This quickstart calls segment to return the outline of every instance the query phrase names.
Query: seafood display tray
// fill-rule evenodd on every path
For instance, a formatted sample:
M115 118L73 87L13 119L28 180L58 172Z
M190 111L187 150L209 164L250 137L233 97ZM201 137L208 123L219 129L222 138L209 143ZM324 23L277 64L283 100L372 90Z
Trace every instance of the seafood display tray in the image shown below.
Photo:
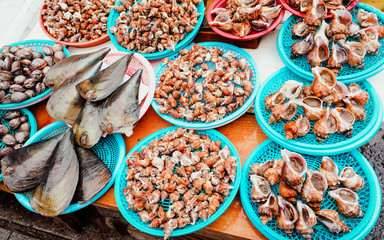
M117 173L117 171L124 162L125 148L125 144L123 138L120 134L110 134L105 137L100 139L100 140L92 149L103 161L108 167L112 173L112 177L108 184L95 196L90 200L83 204L77 203L71 204L68 208L64 210L61 214L65 214L73 212L81 209L87 206L97 200L109 190L109 188L113 186ZM64 122L57 121L40 130L24 144L28 145L41 140L50 138L58 134L66 131L68 127ZM34 191L30 191L25 193L15 193L16 199L25 207L30 211L35 212L32 208L30 204L29 199L32 195Z
M365 107L366 113L366 121L356 121L353 126L354 128L350 139L339 133L330 134L329 139L325 139L320 145L316 140L315 134L311 131L306 136L295 139L286 140L285 133L283 127L286 121L272 124L268 124L268 120L271 112L266 112L264 100L268 95L275 92L288 80L295 80L303 83L308 86L311 82L295 74L285 67L272 74L263 84L257 94L255 102L255 113L257 121L262 129L270 138L289 150L296 151L302 153L315 155L336 154L347 152L357 148L369 141L376 133L379 129L381 125L383 117L383 107L380 98L371 84L367 81L358 82L361 88L369 93L370 98ZM303 114L303 109L299 106L296 115ZM312 128L314 122L310 121ZM295 117L292 121L296 119Z
M161 59L176 53L180 50L184 48L191 43L198 33L201 25L204 19L205 8L204 5L204 1L200 1L202 2L196 6L197 10L200 15L198 19L198 23L195 27L192 32L188 33L183 40L178 43L175 47L175 51L165 50L161 52L149 53L140 53L142 55L149 60ZM116 26L116 20L119 16L119 13L114 9L112 9L109 15L108 19L107 28L109 37L113 44L119 51L128 52L132 52L139 53L139 51L129 51L125 48L121 46L117 43L117 37L109 31L112 26ZM114 6L118 6L123 5L118 0Z
M240 37L230 32L227 32L220 29L218 27L209 25L213 31L222 36L226 38L233 39L233 40L246 41L253 40L261 37L267 34L272 31L280 24L283 19L285 14L285 10L283 8L277 18L274 19L272 23L267 29L263 31L257 32L253 30L252 31L251 33L243 37ZM215 0L210 6L207 12L207 14L206 18L208 22L212 22L214 19L212 16L211 12L213 9L220 8L225 8L225 7L227 0ZM277 1L279 4L279 0Z
M281 4L286 10L299 17L304 18L306 14L290 6L289 1L290 0L280 0ZM353 8L358 4L360 0L353 0L346 8L346 10L350 11ZM331 14L327 14L326 18L331 18L332 16Z
M39 21L41 28L46 35L47 36L52 40L65 46L69 46L83 48L96 46L106 42L109 40L109 35L106 33L100 37L96 39L84 42L70 43L72 42L61 41L52 36L48 31L44 25L43 14L42 16L42 11L48 7L44 4L40 12L40 19Z
M52 94L52 90L48 88L46 88L46 89L43 93L39 94L34 97L18 103L0 104L0 109L16 109L25 107L33 105L47 98ZM10 46L25 45L25 46L41 53L45 55L41 50L44 46L51 46L55 44L55 42L48 40L43 40L38 39L34 40L28 40L17 42L8 45ZM70 55L69 51L63 46L63 51L68 58ZM2 48L0 48L1 52Z
M28 121L27 121L30 125L31 128L30 133L30 139L36 133L37 129L37 125L36 120L33 114L27 109L23 108L18 110L19 111L24 115L28 116ZM5 113L10 112L12 111L10 110L0 110L0 119ZM0 149L4 148L5 147L5 143L4 145L0 140ZM19 131L16 130L11 130L10 133L12 134L14 134ZM2 174L0 170L0 181L2 181ZM5 125L8 127L8 126L7 122L6 122L1 123ZM1 167L0 169L1 171Z
M290 16L285 22L281 28L277 38L277 49L280 57L286 66L303 78L310 80L314 79L311 68L307 61L307 56L302 56L295 59L290 59L291 49L290 50L291 45L300 39L292 39L291 29L294 25L302 20L302 18L295 16ZM364 69L353 68L348 65L348 63L344 64L336 80L346 83L350 83L364 80L375 75L383 70L384 60L384 38L380 38L379 41L381 45L377 55L366 54L365 57ZM380 25L384 25L384 13L373 7L359 2L350 12L352 16L353 22L357 23L356 16L359 9L363 9L367 11L377 14ZM357 41L353 39L348 38L348 41ZM326 21L330 24L330 19ZM332 43L330 40L330 47Z
M237 109L233 112L225 115L225 117L219 120L212 122L206 123L198 121L189 122L185 119L176 119L169 115L165 114L161 114L158 109L159 104L154 100L152 100L152 106L155 111L160 116L165 120L177 126L192 129L200 129L198 130L216 128L227 124L235 120L245 113L251 106L255 98L260 83L260 79L257 65L253 59L248 53L241 49L232 45L218 42L206 42L202 43L199 43L200 46L204 46L208 48L216 47L225 53L231 51L235 55L236 59L240 59L241 56L247 59L247 63L252 71L252 76L250 80L254 86L252 94L248 98L244 103L243 106ZM162 63L161 62L155 71L156 79L156 85L159 83L161 74L167 69L167 66ZM179 53L169 57L169 61L173 60L179 56ZM207 63L210 69L212 69L216 66L212 62ZM192 45L185 48L191 50Z
M314 232L311 239L320 239L324 240L339 239L347 240L352 239L363 239L371 231L377 220L380 212L381 201L381 190L377 176L370 164L360 152L353 150L354 151L336 155L328 155L335 163L339 169L349 166L353 167L357 174L363 177L365 182L364 188L358 192L359 200L364 217L362 218L347 218L340 214L340 217L351 230L351 232L335 234L330 233L323 224L319 223L314 227ZM291 240L303 239L299 233L295 231L292 238L288 238L284 231L276 226L276 218L265 225L262 224L258 214L258 204L251 201L251 192L252 184L248 176L251 164L259 162L263 162L267 160L281 158L280 152L283 147L271 140L267 140L262 143L252 152L243 166L240 193L241 201L247 215L255 227L265 236L269 239L293 239ZM317 170L321 164L322 156L303 155L308 164L308 168ZM321 209L331 209L338 212L336 203L328 194L328 189L324 194L324 198ZM277 194L278 192L279 184L274 184L271 189Z
M176 229L171 233L170 237L179 236L189 234L199 230L207 226L213 222L224 213L232 202L236 195L240 185L241 169L241 165L237 151L231 142L222 134L215 130L200 130L195 132L199 135L203 134L209 136L214 141L221 141L223 146L228 146L232 156L236 157L238 162L235 182L230 183L233 188L229 197L225 199L225 201L212 216L208 218L205 222L199 218L195 225L188 225L182 229ZM122 167L121 165L117 176L115 187L115 197L119 210L127 221L136 228L146 233L157 236L164 236L163 229L153 228L148 227L149 223L143 223L138 214L128 208L128 204L126 200L126 196L122 193L127 184L126 178L128 166L125 163ZM161 138L166 133L177 129L177 127L173 126L158 131L150 135L141 141L130 151L125 159L136 151L140 151L141 147L148 145L148 143L156 138ZM169 203L165 202L164 201L163 206L166 211L168 209Z

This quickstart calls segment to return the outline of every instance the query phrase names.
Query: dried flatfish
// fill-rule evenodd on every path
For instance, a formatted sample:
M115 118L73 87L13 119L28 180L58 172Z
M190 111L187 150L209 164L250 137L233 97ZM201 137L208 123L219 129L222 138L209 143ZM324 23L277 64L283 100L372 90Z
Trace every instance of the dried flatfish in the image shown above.
M6 187L13 192L19 193L20 192L24 192L33 189L40 183L48 169L55 151L64 134L60 134L49 139L34 143L25 147L13 151L5 155L1 162L2 166L3 181Z
M91 53L75 55L69 57L59 62L50 68L45 77L44 82L47 86L53 90L57 90L63 83L69 81L79 74L89 69L94 66L102 60L107 54L110 50L110 48L103 48L99 50Z
M128 137L132 135L132 131L134 127L137 123L139 119L139 88L142 74L142 70L140 69L126 82L106 99L102 106L101 119L99 125L101 130L106 132L110 134L113 133L124 133Z
M107 68L99 72L90 78L87 79L78 84L77 84L76 88L79 94L88 101L94 102L102 100L109 96L111 93L119 87L123 80L128 66L133 56L133 52L122 57Z
M91 149L87 149L77 146L75 148L79 162L79 173L80 171L79 179L74 198L77 202L81 203L85 203L89 201L107 185L113 175L107 166Z
M42 181L37 187L30 200L31 207L37 212L45 216L57 216L67 208L71 202L75 192L79 177L79 162L75 150L72 129L68 129L61 140L53 157L51 166L49 168L47 173Z
M90 68L84 72L78 75L69 82L68 81L61 85L59 89L54 92L49 99L47 104L46 109L49 115L57 120L64 122L70 125L73 125L77 117L81 111L84 105L86 100L77 93L76 88L76 84L90 77L100 70L102 62L98 62Z
M99 140L103 133L99 127L100 111L101 111L100 107L102 103L98 102L93 103L89 102L86 102L83 108L75 121L73 125L73 129L75 141L77 145L81 146L84 148L90 148L94 146Z

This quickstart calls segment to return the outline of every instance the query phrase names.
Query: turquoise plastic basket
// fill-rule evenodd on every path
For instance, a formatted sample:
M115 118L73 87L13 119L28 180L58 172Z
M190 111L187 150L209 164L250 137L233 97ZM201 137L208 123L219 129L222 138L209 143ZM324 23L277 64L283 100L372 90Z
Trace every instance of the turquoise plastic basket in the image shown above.
M112 172L112 177L108 184L95 196L90 200L83 204L77 203L71 204L68 208L64 210L61 214L65 214L73 212L81 209L89 205L98 199L107 192L114 183L119 167L123 164L123 160L125 155L125 145L123 137L119 134L110 134L105 137L100 139L100 140L92 149L104 162ZM57 121L39 130L32 138L31 138L26 142L25 146L46 139L48 139L58 134L66 131L68 127L64 122ZM32 195L34 191L33 190L25 193L15 193L16 198L24 207L33 212L35 211L30 204L29 199Z
M356 150L353 151L341 154L328 156L333 160L338 167L340 171L345 167L349 166L353 167L356 172L364 178L365 184L363 189L358 192L359 198L359 203L364 216L363 218L347 218L340 214L340 217L351 230L351 232L347 233L334 234L330 233L322 223L318 223L314 228L314 232L311 239L318 240L331 240L335 239L344 240L354 240L363 239L373 228L379 216L382 202L381 197L381 190L377 176L374 170L364 156ZM282 147L271 140L267 140L262 143L251 153L243 167L240 192L241 200L242 204L247 215L255 227L265 236L269 239L279 240L284 239L296 240L304 238L298 232L294 231L292 238L288 237L285 232L277 227L275 219L265 225L262 224L259 218L258 211L259 204L255 203L251 200L251 192L252 184L248 176L251 164L259 162L264 162L267 160L281 158L280 152ZM322 156L303 155L308 164L308 168L318 170L321 164ZM321 209L331 209L339 212L337 208L336 203L328 194L328 189L324 194L324 199L322 203ZM273 193L278 194L279 183L272 186Z
M47 98L52 94L52 90L48 88L46 88L46 89L43 93L39 94L32 98L26 100L19 103L1 104L0 105L0 109L16 109L25 107L30 106L39 102ZM8 45L10 46L25 45L25 46L30 48L43 54L44 55L45 54L41 51L44 46L51 46L55 44L55 42L53 41L36 39L38 40L29 40L17 42ZM70 54L68 50L64 47L63 46L63 51L66 55L69 58ZM0 48L1 52L2 48Z
M30 125L31 128L30 133L30 139L35 134L37 130L37 126L35 117L34 116L28 109L24 108L23 109L19 109L16 111L19 111L24 115L28 116L28 121L27 121ZM5 113L10 112L15 110L0 110L0 119ZM7 146L6 145L2 143L1 139L0 141L0 149L2 149ZM6 125L8 128L8 123L9 121L4 120L3 119L1 124ZM18 128L17 130L10 130L10 133L13 135L18 132L19 132ZM1 171L0 172L0 182L3 180ZM0 169L1 170L1 166Z
M201 3L196 5L198 12L200 15L198 19L198 23L192 32L186 34L185 38L181 41L175 46L175 51L167 50L161 51L163 52L147 53L146 54L140 53L149 60L161 59L165 57L169 56L177 52L187 46L197 35L203 21L204 17L205 9L203 0ZM109 31L112 26L116 26L116 20L119 16L119 12L113 9L112 9L109 15L107 25L108 34L113 44L119 51L128 52L132 52L139 53L139 51L129 51L117 43L117 37ZM114 6L118 6L122 5L120 1L118 0ZM138 0L140 2L142 1Z
M249 97L244 103L243 106L235 110L234 112L226 114L225 117L217 121L207 123L199 121L190 122L185 119L176 119L169 115L165 114L161 114L158 110L158 106L160 106L153 98L152 102L152 106L156 113L160 115L163 119L177 126L192 129L207 129L216 128L227 124L237 119L247 111L254 101L258 87L259 89L260 82L260 78L257 65L253 59L248 53L241 49L235 46L229 44L218 42L206 42L202 43L199 43L200 46L204 46L208 48L217 47L225 53L231 51L235 56L237 60L243 57L247 59L247 64L252 71L252 76L250 80L254 86L252 94ZM160 63L155 72L156 76L156 87L159 82L161 74L167 69L167 66L161 63ZM173 60L179 56L179 54L176 54L169 57L169 61ZM215 67L214 63L209 62L208 65L210 69L214 69ZM191 49L193 45L186 47L186 49ZM198 80L203 82L203 77Z
M212 216L208 218L205 222L200 219L197 221L195 225L188 225L182 229L175 229L170 236L171 237L179 236L189 234L199 230L207 226L213 222L224 213L232 202L236 195L240 185L241 165L237 151L231 142L222 134L215 130L200 130L195 132L200 135L202 134L207 135L214 141L218 140L222 142L222 146L228 146L231 152L231 156L237 157L238 164L237 169L235 182L230 185L234 187L232 190L230 195ZM127 184L126 177L127 164L123 164L119 169L118 175L116 180L115 189L115 197L119 210L127 221L136 228L148 234L159 236L164 236L163 229L153 228L148 227L149 223L143 223L135 211L128 209L128 204L126 200L126 196L122 193ZM161 138L166 133L177 129L178 127L172 126L153 133L141 141L130 151L125 159L136 151L140 151L142 147L148 145L150 141L154 140L156 137ZM161 204L167 211L170 204L168 199Z
M302 20L302 18L293 15L288 18L280 29L277 39L277 47L280 57L284 63L286 65L294 72L298 75L309 80L313 80L313 76L310 65L307 62L307 55L294 59L290 59L291 52L290 48L293 44L301 39L292 39L291 29L294 25ZM367 54L365 58L364 70L350 67L348 63L344 64L337 78L340 81L347 83L355 82L364 80L375 75L384 69L384 38L379 39L381 46L377 55ZM359 3L350 11L354 20L357 24L356 15L359 9L363 9L377 14L380 24L384 26L384 14L378 9L362 3ZM348 38L348 41L357 41L351 38ZM327 19L327 23L330 23L331 19ZM331 51L332 40L329 47ZM322 66L326 66L325 62Z
M380 98L372 86L368 81L363 81L358 84L361 88L369 93L370 98L364 109L367 110L366 121L355 121L351 139L339 133L330 134L329 139L325 139L320 145L317 141L315 135L311 130L306 136L295 139L286 140L285 133L283 127L288 121L284 120L280 123L268 124L269 117L272 112L266 112L264 100L268 95L274 93L282 86L285 81L292 79L301 82L305 85L311 84L311 81L306 80L290 71L285 67L272 74L263 84L260 90L257 94L255 104L255 113L257 121L262 129L270 138L288 149L302 153L315 155L336 154L350 151L359 147L369 141L376 133L379 129L383 118L383 107ZM298 107L296 115L291 121L295 120L300 114L304 114L302 107ZM312 128L315 122L310 120Z

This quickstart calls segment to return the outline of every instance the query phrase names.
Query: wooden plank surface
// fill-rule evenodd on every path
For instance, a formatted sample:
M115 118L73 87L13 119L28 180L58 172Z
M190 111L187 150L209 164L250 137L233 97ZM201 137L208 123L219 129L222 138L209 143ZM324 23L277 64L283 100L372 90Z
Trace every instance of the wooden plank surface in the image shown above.
M207 236L212 236L239 239L266 239L252 224L247 217L242 207L239 195L238 194L226 212L213 223L203 230L198 232ZM246 114L241 117L230 124L216 129L227 137L235 146L239 154L242 166L247 158L257 145L268 138L263 132L257 123L254 115L250 114ZM124 136L127 153L140 141L152 133L172 125L164 120L150 107L146 113L135 128L133 135L129 138ZM46 105L46 100L29 108L37 119L38 130L55 121L47 113L45 109ZM114 196L114 188L113 187L94 203L96 206L118 211L117 205ZM0 183L0 190L7 191L4 185Z

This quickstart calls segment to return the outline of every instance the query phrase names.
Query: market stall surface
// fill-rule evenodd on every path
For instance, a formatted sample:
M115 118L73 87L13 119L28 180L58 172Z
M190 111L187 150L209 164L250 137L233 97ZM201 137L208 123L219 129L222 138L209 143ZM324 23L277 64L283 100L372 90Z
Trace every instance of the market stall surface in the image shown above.
M19 204L12 194L1 192L0 207L1 216L0 217L0 239L12 240L19 239L31 240L32 239L111 239L122 240L139 239L131 236L127 233L124 234L108 227L104 218L96 211L95 207L90 206L82 210L82 214L86 221L84 228L80 233L75 233L58 224L52 224L52 220L31 212L26 209ZM378 175L382 187L384 183L384 129L382 128L372 140L359 149L372 165ZM384 227L384 209L382 208L378 222L370 234L365 239L384 239L384 233L382 230ZM176 239L185 239L185 237L181 237ZM126 231L126 229L120 229L120 231Z

